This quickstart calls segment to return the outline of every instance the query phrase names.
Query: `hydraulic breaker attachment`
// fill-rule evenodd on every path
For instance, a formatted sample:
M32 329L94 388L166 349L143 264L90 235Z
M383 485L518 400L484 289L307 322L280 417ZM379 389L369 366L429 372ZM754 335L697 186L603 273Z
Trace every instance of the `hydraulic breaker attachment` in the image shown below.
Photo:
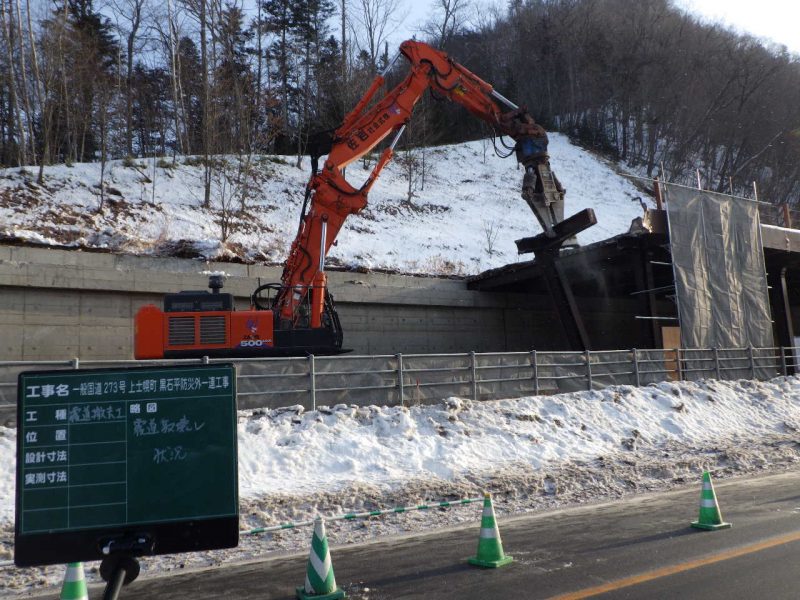
M554 226L564 220L564 198L565 192L551 170L548 162L544 161L533 165L527 165L522 188L522 196L530 206L545 233L549 237L555 237Z

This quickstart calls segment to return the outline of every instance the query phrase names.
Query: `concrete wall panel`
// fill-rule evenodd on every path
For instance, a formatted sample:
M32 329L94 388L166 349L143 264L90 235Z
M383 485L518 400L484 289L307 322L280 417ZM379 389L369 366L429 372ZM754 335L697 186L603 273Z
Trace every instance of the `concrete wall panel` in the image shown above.
M146 303L161 304L162 294L187 289L204 290L208 283L203 271L220 270L230 274L224 290L236 295L237 308L248 308L250 292L261 283L280 280L280 268L253 265L215 264L179 259L163 259L35 248L0 246L0 360L93 358L132 359L133 316ZM528 350L533 344L532 334L547 326L550 311L531 310L525 306L532 301L528 295L468 291L464 281L383 274L330 272L330 288L336 298L345 335L345 346L360 354L427 353L450 353L474 351Z

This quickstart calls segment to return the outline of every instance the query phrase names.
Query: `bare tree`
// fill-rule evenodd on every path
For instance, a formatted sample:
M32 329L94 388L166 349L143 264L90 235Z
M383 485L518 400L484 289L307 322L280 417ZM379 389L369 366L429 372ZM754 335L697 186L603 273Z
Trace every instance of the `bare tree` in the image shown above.
M467 17L467 11L470 5L468 0L437 0L434 4L433 14L424 27L424 31L434 42L438 48L444 48L463 27Z
M17 40L20 65L20 85L25 113L25 117L27 130L26 135L26 149L30 146L30 153L25 153L26 163L30 163L35 164L36 159L34 145L34 115L30 98L28 82L27 54L27 50L24 45L25 41L25 37L23 33L21 8L20 7L20 0L16 0L15 4L16 12L16 18Z
M43 149L40 164L49 160L49 123L46 123L46 113L44 97L44 84L39 63L38 52L33 30L31 13L30 0L26 0L26 18L29 46L30 47L34 80L33 84L34 88L34 95L41 121ZM41 168L39 182L41 185Z
M22 120L22 112L18 96L18 89L19 83L15 67L17 63L14 53L16 30L13 21L13 10L10 4L11 0L8 0L10 6L6 6L6 0L0 0L0 19L2 23L2 40L6 50L6 76L10 106L9 113L13 114L13 118L9 118L8 123L11 128L8 138L15 141L17 153L17 160L19 164L25 164L26 148L26 135Z
M105 202L105 182L106 168L108 160L108 145L109 125L112 118L112 107L114 95L113 83L106 73L98 73L96 93L94 95L94 100L95 104L94 109L100 142L100 178L99 185L100 197L99 210L103 209Z
M126 47L125 92L125 146L128 156L133 156L132 135L132 98L133 94L132 83L132 75L135 55L142 49L137 44L137 35L145 17L145 9L147 0L110 0L110 5L117 21L117 28L121 37L125 38Z
M403 21L399 14L401 7L401 0L354 0L353 21L351 25L351 41L355 43L359 51L367 55L373 68L377 68L380 50L388 38Z
M202 150L204 166L203 180L204 184L204 191L203 206L208 209L211 204L211 193L212 177L211 156L214 151L212 147L211 107L211 82L209 70L214 66L214 58L215 39L213 35L214 7L212 2L209 7L209 0L182 0L188 11L198 21L200 44L200 76L202 84L201 100L202 106ZM211 33L211 57L208 49L209 29Z
M341 73L343 88L346 88L348 76L348 49L346 32L347 26L347 0L340 0L340 13L341 35L341 52L342 56Z
M500 224L496 221L483 221L484 245L484 249L489 257L492 257L495 253L496 244L500 231Z

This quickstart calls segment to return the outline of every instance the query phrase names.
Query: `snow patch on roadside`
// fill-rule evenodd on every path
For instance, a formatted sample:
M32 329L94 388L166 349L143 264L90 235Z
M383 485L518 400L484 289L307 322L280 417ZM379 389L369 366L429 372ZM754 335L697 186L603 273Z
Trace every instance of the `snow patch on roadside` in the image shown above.
M780 379L769 382L734 381L666 382L643 388L616 386L597 391L475 403L455 397L438 406L396 407L360 407L341 405L303 414L302 407L254 412L240 419L240 484L243 496L278 493L300 494L321 489L335 490L361 480L389 491L414 478L451 480L518 462L533 471L550 463L568 460L586 461L627 451L653 449L664 443L677 441L695 446L728 440L743 433L755 437L784 432L800 424L800 384L797 379Z
M697 482L702 469L711 469L717 478L744 473L775 471L796 465L800 459L800 378L788 377L765 382L735 381L666 382L645 387L615 386L599 391L475 403L454 397L436 406L390 407L358 407L342 405L305 413L298 407L239 413L241 524L244 529L313 517L479 495L484 489L493 492L499 514L519 513L616 498L636 492L663 490ZM248 560L269 554L307 551L308 530L300 529L259 536L243 536L238 549L144 559L144 575ZM382 517L356 522L332 522L327 529L333 545L475 521L479 511L473 505ZM59 585L63 566L43 569L0 570L8 592L17 593ZM13 558L13 468L0 470L0 561ZM0 464L14 465L15 430L0 428ZM99 581L96 563L87 566L90 581Z

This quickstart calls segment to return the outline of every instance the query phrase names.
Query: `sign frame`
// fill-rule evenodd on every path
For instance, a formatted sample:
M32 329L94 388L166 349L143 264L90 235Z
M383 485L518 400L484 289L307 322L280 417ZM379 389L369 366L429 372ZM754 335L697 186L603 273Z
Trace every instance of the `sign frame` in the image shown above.
M137 556L179 553L236 547L239 539L239 513L236 367L231 363L106 368L96 369L27 371L18 376L15 540L14 561L17 567L23 567L107 559L111 556ZM183 390L173 397L165 397L164 392L138 393L135 397L120 399L118 391L107 404L124 403L123 411L113 414L114 421L78 423L87 427L117 427L108 431L125 431L125 519L116 523L25 531L23 525L23 495L31 493L25 489L27 434L35 426L25 427L26 409L37 408L34 404L26 405L26 385L51 378L80 377L107 381L112 376L143 379L158 374L155 379L178 381L182 379L202 382L211 373L227 376L227 387L218 393L214 387L195 392ZM151 440L160 438L186 440L191 444L192 435L201 436L198 441L213 440L204 447L187 447L176 454L173 447L171 458L176 461L189 459L193 468L211 455L220 471L207 474L206 478L219 476L220 483L233 483L231 488L214 498L214 506L224 508L220 514L180 516L181 507L198 507L190 488L181 488L179 480L165 493L182 501L167 518L150 518L129 522L130 481L147 481L147 469L173 467L171 473L186 463L163 465L152 454L145 438L137 440L141 448L127 441L134 425L132 404L143 404L157 396L159 406L170 408L169 402L178 402L178 412L190 412L186 402L197 401L207 413L211 405L217 422L194 422L194 430L184 426L183 435L165 427L174 427L175 422L165 418ZM161 499L137 489L145 499L138 508L139 515L150 515L148 511L169 510ZM68 455L67 464L62 467L68 472L66 487L68 498L78 486L72 486L73 472ZM46 518L48 511L72 512L68 501L66 506L40 509ZM103 485L114 485L122 482L104 483L92 483L89 492ZM68 453L72 450L72 431L69 436ZM122 444L121 440L99 443ZM217 411L216 402L226 403ZM62 403L71 404L68 397ZM129 461L135 455L133 467ZM76 400L80 404L90 401Z

